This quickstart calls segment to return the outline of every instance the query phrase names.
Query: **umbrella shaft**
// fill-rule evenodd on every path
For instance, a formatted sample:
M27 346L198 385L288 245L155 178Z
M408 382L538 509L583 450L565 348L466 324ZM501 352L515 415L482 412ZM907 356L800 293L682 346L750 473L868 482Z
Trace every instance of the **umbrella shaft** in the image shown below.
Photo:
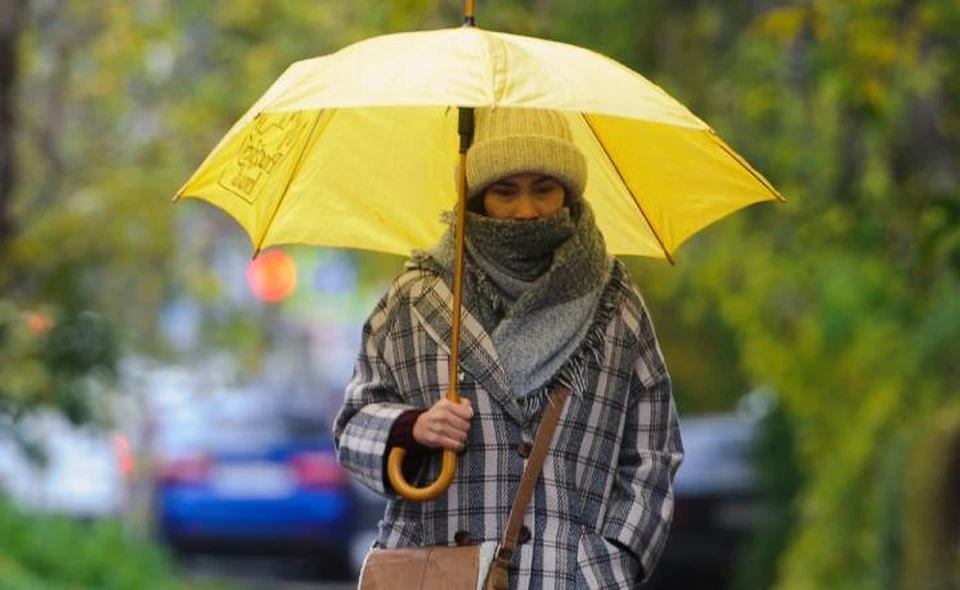
M464 250L467 191L466 182L466 154L472 142L474 131L474 110L468 107L459 107L458 112L458 131L460 138L459 161L457 179L457 189L458 195L456 212L455 239L455 250L453 288L452 325L450 347L451 353L449 367L449 385L447 396L451 401L459 402L459 360L463 287Z
M465 153L461 153L458 171L459 196L457 205L455 243L455 253L453 287L452 327L451 332L449 374L447 398L454 402L459 402L459 357L461 326L461 313L463 293L464 233L466 202L465 194L465 163L466 157Z

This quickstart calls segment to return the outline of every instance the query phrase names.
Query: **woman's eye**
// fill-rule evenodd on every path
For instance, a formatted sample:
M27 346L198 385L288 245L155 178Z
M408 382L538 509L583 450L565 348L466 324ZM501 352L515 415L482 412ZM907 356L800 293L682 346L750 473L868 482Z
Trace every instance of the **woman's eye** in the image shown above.
M556 191L558 187L554 185L546 185L544 186L539 186L534 188L534 194L544 196L550 196Z

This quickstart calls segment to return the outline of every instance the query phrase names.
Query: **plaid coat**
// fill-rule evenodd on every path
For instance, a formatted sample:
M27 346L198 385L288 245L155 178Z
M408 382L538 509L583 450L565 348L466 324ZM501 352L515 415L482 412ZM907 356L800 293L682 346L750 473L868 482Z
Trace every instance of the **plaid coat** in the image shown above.
M673 510L672 481L683 455L671 385L648 313L621 263L616 262L588 337L554 380L572 388L524 520L525 528L510 574L511 588L628 588L638 584L642 575L650 575L665 543ZM454 480L444 495L425 504L398 498L386 482L384 453L391 425L404 410L432 406L447 390L452 293L439 275L411 264L397 279L364 325L362 350L334 427L339 459L358 481L389 499L379 530L378 547L453 545L467 536L472 544L500 539L525 466L524 443L532 443L542 411L523 407L513 397L489 336L467 310L462 316L460 394L470 399L475 412ZM433 481L440 468L439 451L420 463L410 482L421 486Z

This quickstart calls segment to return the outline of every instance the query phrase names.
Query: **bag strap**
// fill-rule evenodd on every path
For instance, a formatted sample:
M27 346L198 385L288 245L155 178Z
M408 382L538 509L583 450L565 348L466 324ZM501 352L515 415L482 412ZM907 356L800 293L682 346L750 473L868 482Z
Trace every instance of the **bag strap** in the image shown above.
M514 553L525 512L533 493L563 408L570 391L566 386L558 386L554 395L549 398L545 412L537 431L535 441L521 480L520 485L509 515L506 529L488 574L486 587L489 589L508 590L508 568Z

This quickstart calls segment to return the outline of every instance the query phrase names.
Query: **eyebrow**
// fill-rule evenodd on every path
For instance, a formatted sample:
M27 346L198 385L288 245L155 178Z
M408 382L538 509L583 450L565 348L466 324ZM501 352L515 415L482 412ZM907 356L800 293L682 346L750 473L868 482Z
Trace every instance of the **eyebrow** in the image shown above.
M532 184L538 184L546 181L559 182L553 176L547 175L541 175L535 179Z

